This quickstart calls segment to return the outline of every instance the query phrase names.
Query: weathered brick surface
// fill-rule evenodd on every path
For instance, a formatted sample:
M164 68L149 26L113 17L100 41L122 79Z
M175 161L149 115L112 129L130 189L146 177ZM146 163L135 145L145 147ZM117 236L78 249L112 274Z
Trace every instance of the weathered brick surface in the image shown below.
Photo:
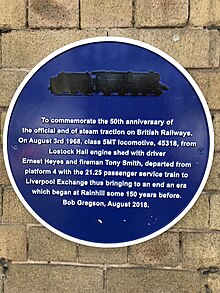
M218 94L219 90L220 76L220 71L204 70L190 70L189 72L195 80L199 86L203 93L207 101L208 105L210 109L220 109L220 99Z
M220 8L220 1L218 0L191 0L190 3L190 24L196 26L219 26L220 24L220 12L219 14Z
M2 220L2 198L3 200L2 196L3 192L3 188L1 186L0 189L0 223Z
M112 0L108 1L102 0L81 0L81 28L93 28L116 27L132 27L132 0L122 0L124 1L116 0Z
M189 268L194 268L214 266L220 266L220 233L218 232L200 233L196 232L194 233L183 233L182 237L183 249L183 266Z
M215 151L220 151L220 114L218 113L216 113L212 116L214 117L213 124L214 128L215 140Z
M219 293L220 291L220 274L210 274L208 278L208 287L210 291L208 292L213 293Z
M0 225L0 258L3 258L15 261L23 261L27 259L27 238L26 227L23 225Z
M139 27L147 27L156 26L160 27L167 26L184 26L188 19L188 0L169 0L171 1L164 0L160 1L154 0L147 1L143 0L136 0L136 25Z
M29 227L29 256L30 260L41 261L54 261L75 262L77 258L76 244L62 238L51 232L47 229L43 227Z
M131 293L135 292L140 293L158 293L162 292L171 293L196 293L194 292L206 293L205 289L204 282L203 278L196 272L179 271L167 270L153 270L142 268L112 268L107 271L107 292L109 293L122 292Z
M29 0L29 12L28 17L29 15L28 21L29 27L33 28L52 27L66 28L79 27L79 7L78 0L58 0L54 1L48 0L39 0L37 1L33 0Z
M140 244L136 245L130 247L129 254L129 263L136 264L158 265L167 266L177 266L179 263L179 233L174 233L167 232L155 238Z
M1 87L0 96L0 106L4 107L8 107L15 92L21 82L24 78L26 76L27 72L23 71L7 70L1 70L0 73L0 89Z
M24 0L15 0L17 1L11 0L1 0L0 17L0 28L24 28L26 24L26 1Z
M4 285L0 290L5 293L47 292L51 293L70 292L142 293L220 293L220 223L219 219L220 203L219 191L220 187L220 100L219 95L220 73L219 67L220 39L218 27L220 26L220 0L148 0L113 0L109 1L99 0L16 0L2 0L0 7L0 98L1 136L7 107L8 107L16 89L29 70L46 56L58 48L75 41L94 36L118 36L134 38L153 45L168 53L187 69L199 85L212 112L215 134L215 159L205 190L193 207L172 229L153 239L140 244L127 247L111 249L94 248L76 244L59 237L40 225L25 209L12 189L4 166L2 149L0 153L0 257L12 260L8 270L4 269L0 260L1 273L5 274ZM179 233L181 233L181 242L179 242Z
M75 41L86 38L101 35L106 35L105 31L92 30L94 31L64 30L36 30L31 31L14 31L8 34L4 34L2 37L2 46L3 58L2 62L4 67L30 68L37 64L41 60L49 54L61 47Z
M109 30L109 36L116 36L127 37L140 40L150 44L164 51L170 55L178 61L182 65L187 68L202 68L217 67L219 64L219 50L217 44L219 41L219 33L216 31L188 29L189 30L183 29L151 29L147 30L129 29L121 30ZM216 44L211 51L210 50L210 46L213 46L213 44Z
M0 147L0 184L3 185L10 185L10 182L7 174L6 171L4 162L2 149Z
M220 188L220 182L219 178L220 174L220 153L216 153L214 156L214 158L210 174L207 182L205 188L205 190L219 190Z
M5 189L4 187L3 200L3 207L2 222L5 223L38 223L31 215L22 204L18 198L14 191L11 187L6 187Z
M59 292L72 293L92 293L94 292L99 293L103 293L103 273L102 269L89 267L80 267L57 265L34 265L31 264L27 265L11 265L7 274L7 277L5 281L4 292L7 293L16 293L20 292L25 293L36 292L61 293Z
M127 263L127 249L126 247L122 248L109 248L111 249L105 248L106 249L100 248L95 248L82 245L80 245L79 248L79 262L82 263L87 263L96 264L94 263L101 264L120 264Z
M2 54L0 50L0 69L2 66ZM1 34L0 36L0 49L2 47Z
M1 129L1 144L3 141L3 134L4 130L3 132L4 126L4 124L6 116L6 112L2 112L0 116L1 122L1 127L0 125Z
M202 194L194 205L190 210L182 219L178 224L178 227L182 229L208 229L209 227L209 200L207 195Z
M220 194L215 194L210 197L210 229L219 230L220 230Z

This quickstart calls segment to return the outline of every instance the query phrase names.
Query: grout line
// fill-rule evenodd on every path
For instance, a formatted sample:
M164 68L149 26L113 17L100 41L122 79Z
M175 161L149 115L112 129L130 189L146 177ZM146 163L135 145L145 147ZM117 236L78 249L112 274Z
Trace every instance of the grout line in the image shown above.
M1 271L2 269L1 274L2 285L2 289L1 293L4 293L5 291L5 281L7 277L7 274L9 267L11 261L4 258L1 258L0 263L1 261Z
M129 264L129 263L130 255L129 257L130 253L130 246L128 246L127 249L127 264Z
M219 229L215 229L203 228L197 229L199 228L170 228L169 232L175 233L179 232L190 233L201 233L199 234L206 233L210 233L214 232L219 233L220 231Z
M210 220L211 216L211 198L212 197L208 196L208 203L209 207L208 220L208 227L210 230L210 224L211 218Z
M23 72L30 73L28 72L32 69L24 68L11 68L3 67L5 68L0 68L0 72L8 71L12 71L17 72L15 71L19 72Z
M3 52L2 47L3 49L2 42L2 33L0 30L0 69L2 69L3 65Z
M27 233L26 238L27 242L26 246L27 252L26 250L27 254L27 260L30 261L30 257L29 248L30 247L29 242L30 229L28 228L31 226L27 225L26 226L26 231Z
M219 114L220 114L220 109L210 109L210 111L212 115ZM216 153L220 152L220 150L215 150L215 154ZM213 121L214 121L214 120L213 119Z
M30 27L29 26L29 0L26 0L26 28Z
M191 0L188 0L188 16L187 23L190 27L190 23L191 9Z
M138 269L155 270L153 271L160 270L169 271L180 272L178 271L185 272L193 272L196 270L193 268L184 268L177 266L176 267L155 265L137 265L131 264L133 265L113 264L90 264L71 262L65 262L51 261L49 264L48 261L39 261L33 260L31 261L13 261L14 266L15 265L25 265L30 264L28 265L32 265L59 266L65 266L82 267L99 268L103 270L106 268L109 269L123 269Z
M3 212L3 208L4 196L3 198L4 191L4 187L0 187L1 189L1 222L2 224Z
M182 236L182 232L179 232L179 263L182 267L183 263L182 265L183 261L183 247Z
M79 263L79 244L76 244L76 262Z
M103 269L103 293L106 293L107 291L107 286L106 288L107 284L107 265L105 265Z
M81 3L80 6L80 11L79 15L80 23L80 28L78 29L75 27L47 27L45 26L37 28L32 27L22 28L10 28L10 31L6 31L2 30L0 26L0 33L2 34L6 34L15 31L43 31L47 30L54 31L67 30L71 31L78 30L89 31L100 30L102 31L110 29L115 30L121 31L126 30L139 31L143 31L147 29L150 30L199 30L203 31L204 30L219 30L220 26L204 27L198 27L192 26L185 28L187 27L181 26L151 26L133 27L129 26L121 27L101 27L97 28L97 27L86 28L82 29L81 26Z
M81 0L78 0L78 4L79 14L79 30L81 30Z
M135 27L136 19L136 0L132 0L132 23L131 21L132 24L133 29Z

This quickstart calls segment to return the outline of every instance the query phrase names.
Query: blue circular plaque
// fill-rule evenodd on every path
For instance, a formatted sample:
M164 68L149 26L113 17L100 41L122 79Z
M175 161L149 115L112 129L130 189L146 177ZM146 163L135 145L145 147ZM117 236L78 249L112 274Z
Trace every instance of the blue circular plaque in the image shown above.
M198 198L203 189L211 167L214 146L212 124L208 107L200 90L187 71L167 54L151 46L138 41L122 38L105 37L88 39L71 44L51 54L37 65L27 76L17 90L8 111L4 135L4 149L5 161L10 180L19 198L29 212L43 225L60 236L75 242L97 247L119 247L139 243L157 236L179 221L189 210Z

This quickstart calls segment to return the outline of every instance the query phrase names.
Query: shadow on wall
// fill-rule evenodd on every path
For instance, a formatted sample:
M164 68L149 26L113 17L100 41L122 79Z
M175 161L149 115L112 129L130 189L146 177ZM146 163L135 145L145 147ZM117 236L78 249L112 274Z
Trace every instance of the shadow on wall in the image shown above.
M62 4L59 4L52 0L33 0L33 1L30 6L33 10L33 12L40 15L41 17L46 19L51 15L53 19L54 20L58 22L59 22L61 17L63 18L67 16L69 13L69 9Z

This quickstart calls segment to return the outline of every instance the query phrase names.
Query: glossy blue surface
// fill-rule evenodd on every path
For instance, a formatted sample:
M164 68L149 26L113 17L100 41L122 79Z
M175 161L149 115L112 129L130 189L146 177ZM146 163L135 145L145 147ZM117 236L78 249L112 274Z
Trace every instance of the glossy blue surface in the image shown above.
M69 236L84 241L107 244L112 244L133 241L150 235L163 228L175 219L190 203L198 189L205 173L210 148L209 133L206 116L199 97L185 76L168 61L151 51L134 45L112 42L101 42L88 44L73 48L52 59L36 72L23 89L17 100L12 113L8 130L8 150L9 162L14 179L19 190L26 202L37 215L52 227ZM102 129L134 130L138 129L165 130L178 130L191 131L192 136L185 138L170 136L153 136L81 135L81 139L89 139L101 140L105 138L127 140L151 140L157 143L160 139L171 140L177 140L179 145L182 139L188 142L195 141L197 147L126 146L110 145L106 146L80 145L81 149L129 150L156 151L166 152L166 157L132 156L107 156L101 157L73 155L48 155L48 148L59 149L75 149L80 147L65 144L61 145L53 144L49 145L19 144L17 138L46 138L57 137L66 139L71 135L28 134L21 133L21 127L29 127L33 129L39 127ZM48 91L50 78L63 71L70 72L101 71L99 70L128 71L146 72L152 70L160 73L161 82L168 85L169 90L159 97L151 96L103 96L99 95L91 96L55 96ZM64 190L98 190L127 192L128 191L163 193L171 192L181 194L181 199L162 199L158 198L138 199L139 202L148 201L150 208L125 208L74 206L62 206L63 199L93 201L103 201L106 205L109 200L117 202L137 201L135 198L121 197L73 196L33 195L32 190L38 188ZM72 166L28 165L21 163L24 157L28 158L73 159L102 160L106 159L124 161L140 160L143 164L147 161L187 162L192 164L192 168L160 168L128 166L96 166L76 165ZM56 169L63 170L64 168L81 170L90 169L128 171L186 172L190 175L187 179L179 178L146 178L135 176L130 178L111 176L105 177L101 176L47 175L23 175L26 168L36 168L52 170ZM131 182L134 186L134 181L156 183L182 183L187 184L187 188L139 188L96 186L44 186L28 185L24 182L26 178L43 179L55 179L63 177L61 179L109 181L113 180ZM166 120L175 119L172 127L166 125L162 127L157 126L107 125L98 125L42 124L41 116L52 118L101 118L106 119L117 118L124 119ZM73 139L80 137L72 134Z

